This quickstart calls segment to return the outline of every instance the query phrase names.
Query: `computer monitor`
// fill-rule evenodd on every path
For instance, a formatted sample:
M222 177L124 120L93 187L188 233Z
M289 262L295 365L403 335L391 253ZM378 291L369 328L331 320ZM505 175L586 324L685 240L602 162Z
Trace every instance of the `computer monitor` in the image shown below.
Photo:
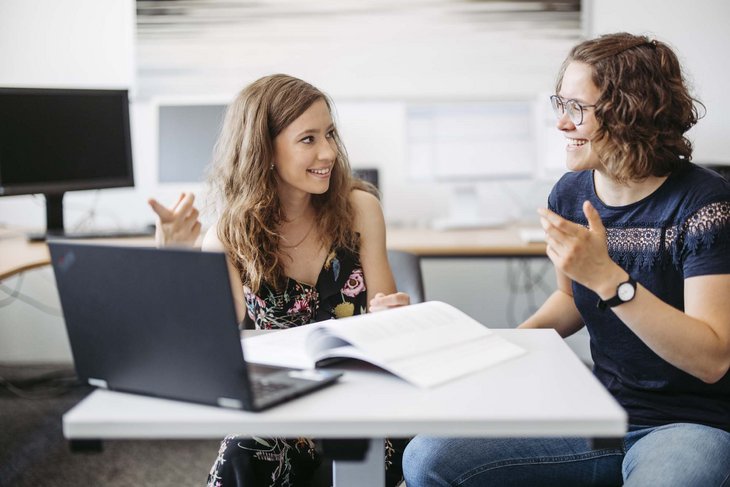
M0 87L0 196L43 193L46 200L47 235L64 236L63 199L65 192L70 191L134 186L129 111L128 91L124 90L55 89L37 88L14 88Z
M497 191L506 181L531 179L535 170L535 145L533 129L533 103L530 99L511 100L410 103L406 109L407 152L410 177L414 180L439 182L449 184L452 190L449 203L450 211L449 217L432 221L434 227L440 229L451 229L494 226L506 223L508 218L503 207L484 207L479 200L478 183L493 183Z

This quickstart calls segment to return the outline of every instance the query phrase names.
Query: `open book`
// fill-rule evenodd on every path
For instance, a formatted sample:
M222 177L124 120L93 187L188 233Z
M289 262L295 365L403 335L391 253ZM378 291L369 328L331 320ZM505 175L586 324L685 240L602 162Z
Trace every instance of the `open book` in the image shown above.
M243 340L244 356L248 362L292 368L313 368L332 358L355 358L374 364L419 387L428 388L483 369L524 353L523 349L507 341L453 306L440 302L432 301L353 317L316 323L260 335Z

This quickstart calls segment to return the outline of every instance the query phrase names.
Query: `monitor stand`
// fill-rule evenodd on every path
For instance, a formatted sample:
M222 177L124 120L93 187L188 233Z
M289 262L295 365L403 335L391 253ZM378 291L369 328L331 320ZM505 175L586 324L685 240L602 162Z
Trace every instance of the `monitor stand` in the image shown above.
M46 201L46 231L30 233L27 236L28 240L32 242L45 241L49 239L82 239L146 237L155 235L155 225L148 225L132 229L106 229L68 232L64 229L63 206L63 202L64 192L56 193L44 194Z
M431 224L433 229L442 231L451 230L463 230L485 228L492 228L506 225L509 221L505 215L495 214L483 214L477 189L475 185L466 184L468 185L458 185L453 188L449 203L450 209L449 217L436 219Z

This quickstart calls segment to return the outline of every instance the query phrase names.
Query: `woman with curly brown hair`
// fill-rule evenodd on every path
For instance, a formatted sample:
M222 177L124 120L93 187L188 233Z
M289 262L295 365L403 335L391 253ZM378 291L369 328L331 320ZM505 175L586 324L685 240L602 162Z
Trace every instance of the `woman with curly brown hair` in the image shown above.
M676 55L666 44L643 36L612 34L583 42L572 49L560 72L556 92L550 99L566 142L567 174L553 187L546 209L539 210L548 246L547 254L555 266L559 287L521 328L555 328L564 338L587 326L596 376L628 412L629 428L620 448L592 449L587 440L578 438L490 440L416 437L405 451L404 468L408 487L439 486L535 485L546 486L629 485L696 486L727 485L730 477L730 247L730 185L722 177L691 163L692 145L684 134L698 121L697 104L687 90Z
M263 329L287 328L332 318L339 318L409 303L409 296L397 292L387 258L383 212L372 188L352 177L347 155L335 128L330 101L320 90L302 80L286 75L273 75L259 79L245 88L229 106L216 148L211 182L220 202L218 222L206 233L202 249L226 252L237 309L242 326ZM207 482L212 486L287 486L308 485L321 460L311 439L249 438L230 436L225 439ZM158 242L162 245L189 244L197 238L200 229L192 195L184 195L172 210L149 200L159 217ZM400 471L400 461L394 461L391 470Z

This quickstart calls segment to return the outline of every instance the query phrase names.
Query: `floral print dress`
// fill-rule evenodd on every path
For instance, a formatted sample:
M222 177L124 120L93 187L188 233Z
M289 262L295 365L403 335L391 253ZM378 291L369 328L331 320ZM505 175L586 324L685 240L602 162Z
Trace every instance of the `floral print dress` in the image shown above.
M284 291L278 291L268 286L264 286L258 295L244 288L247 312L243 327L250 327L251 321L256 329L283 329L335 318L348 317L366 312L367 300L365 280L358 256L348 251L332 250L326 259L315 286L300 282L290 278Z
M286 288L278 291L266 285L258 295L244 288L247 311L247 317L243 324L243 328L250 328L252 323L256 329L283 329L335 318L341 318L365 313L367 306L366 284L358 254L343 250L332 250L326 259L315 286L289 279ZM313 441L308 438L287 439L281 438L254 438L229 435L223 441L208 477L207 487L283 487L308 485L322 461ZM391 443L386 441L386 452L393 452ZM393 460L387 457L386 464L390 464Z

